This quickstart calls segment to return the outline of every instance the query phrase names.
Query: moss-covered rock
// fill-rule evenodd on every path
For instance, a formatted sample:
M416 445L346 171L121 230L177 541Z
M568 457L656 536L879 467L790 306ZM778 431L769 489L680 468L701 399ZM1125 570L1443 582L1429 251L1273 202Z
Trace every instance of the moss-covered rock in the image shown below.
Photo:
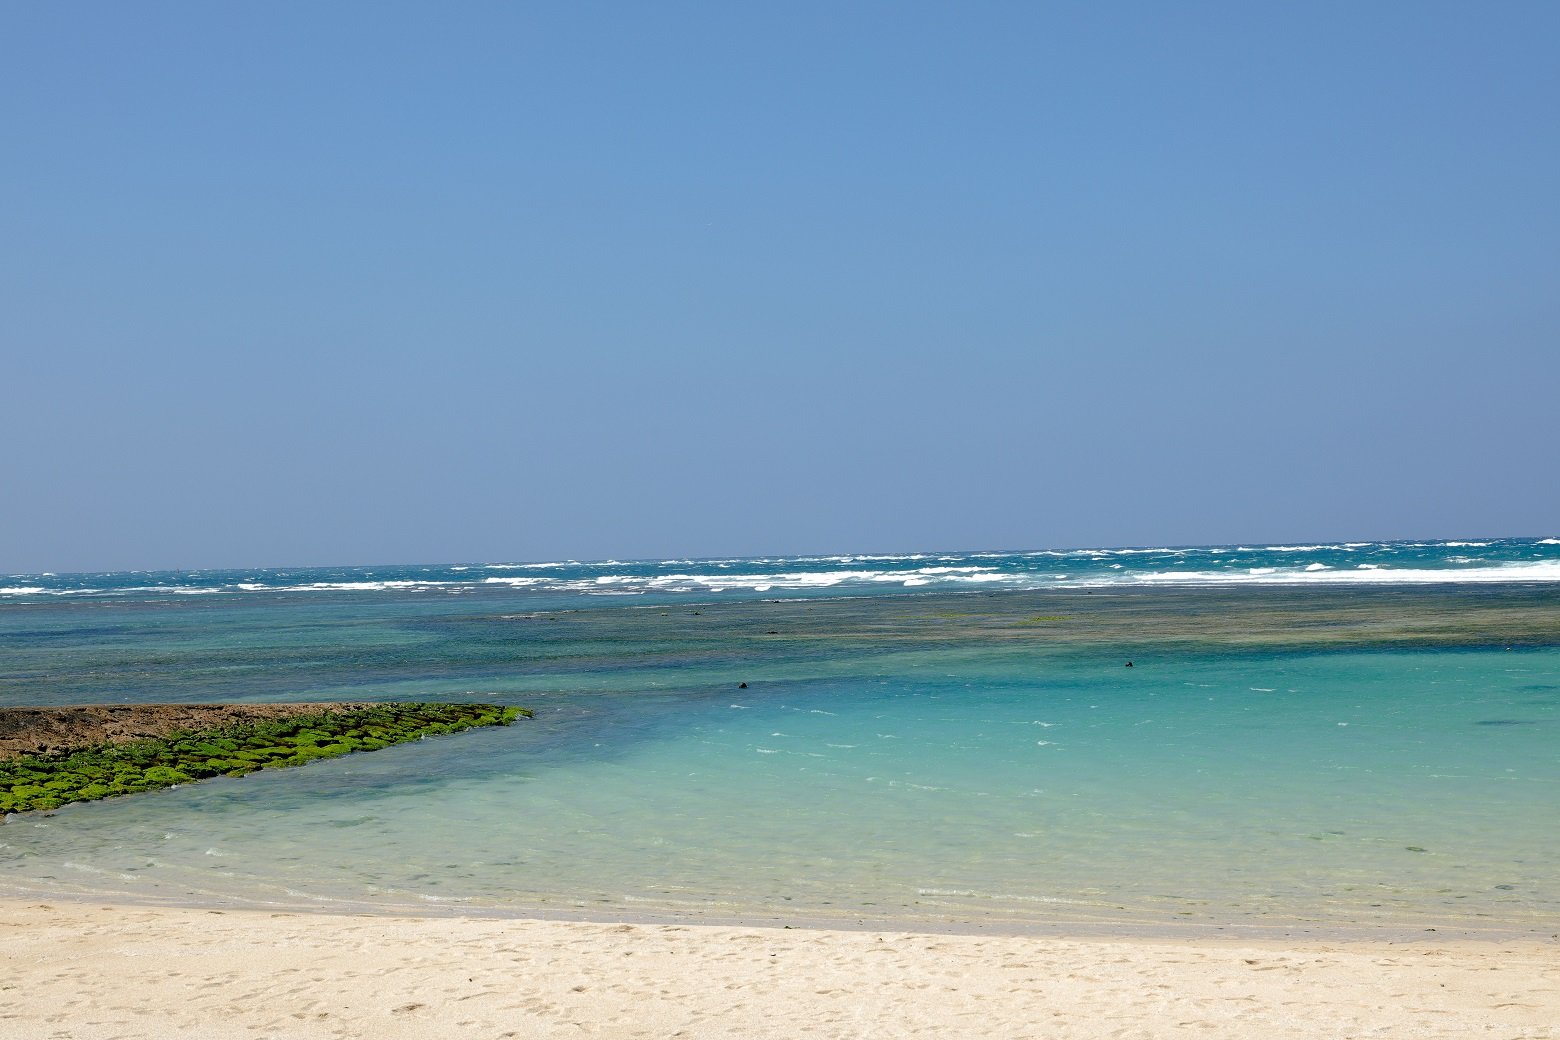
M300 764L363 750L375 750L430 735L448 734L478 726L505 725L532 714L524 709L481 704L394 703L327 711L316 711L286 719L231 725L218 730L173 733L166 737L0 761L0 814L53 809L70 802L96 799L183 784L218 775L239 776L263 768Z

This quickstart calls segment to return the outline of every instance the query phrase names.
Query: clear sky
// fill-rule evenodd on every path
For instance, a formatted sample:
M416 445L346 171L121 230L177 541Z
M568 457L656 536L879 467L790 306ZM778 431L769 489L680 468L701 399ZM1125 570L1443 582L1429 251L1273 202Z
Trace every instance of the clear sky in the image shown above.
M1552 3L252 3L0 3L0 572L1196 543L1556 534L1560 517L1560 4Z

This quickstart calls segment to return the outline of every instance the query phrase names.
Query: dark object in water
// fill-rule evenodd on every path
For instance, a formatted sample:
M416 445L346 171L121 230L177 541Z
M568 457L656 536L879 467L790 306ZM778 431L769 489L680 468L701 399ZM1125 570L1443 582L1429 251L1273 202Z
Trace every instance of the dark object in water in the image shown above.
M745 682L739 682L739 689L744 689L748 688L748 684Z
M1132 661L1128 661L1124 666L1129 668L1134 667L1133 663Z

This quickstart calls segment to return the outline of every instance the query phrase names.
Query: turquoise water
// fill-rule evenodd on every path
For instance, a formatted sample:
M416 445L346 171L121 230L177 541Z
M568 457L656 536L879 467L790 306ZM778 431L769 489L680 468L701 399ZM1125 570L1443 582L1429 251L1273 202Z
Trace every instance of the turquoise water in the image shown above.
M1402 570L1523 568L1530 581L1269 583L1264 576L1168 584L1136 577L1075 586L992 581L971 592L854 578L775 599L775 589L645 589L630 597L487 582L459 587L388 584L355 572L294 573L223 592L170 592L117 576L65 576L76 592L19 593L0 605L0 703L461 697L531 705L536 721L322 763L12 819L0 830L0 886L9 891L170 901L406 910L890 924L954 928L1545 933L1560 924L1560 811L1560 586L1531 577L1554 561L1554 546L1490 544L1508 559L1445 563L1472 550L1443 544L1439 564L1422 549ZM797 561L732 561L741 573L797 574ZM968 558L917 563L917 568L991 566Z

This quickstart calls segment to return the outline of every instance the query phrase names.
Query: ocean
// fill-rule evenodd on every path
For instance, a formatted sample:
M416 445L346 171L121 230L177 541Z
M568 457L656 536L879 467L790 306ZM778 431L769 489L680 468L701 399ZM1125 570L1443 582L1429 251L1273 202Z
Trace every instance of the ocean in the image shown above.
M1560 923L1560 538L1320 544L27 575L0 576L0 705L142 702L460 699L529 706L535 720L282 770L10 818L0 829L0 894L221 906L1045 932L1546 936Z

